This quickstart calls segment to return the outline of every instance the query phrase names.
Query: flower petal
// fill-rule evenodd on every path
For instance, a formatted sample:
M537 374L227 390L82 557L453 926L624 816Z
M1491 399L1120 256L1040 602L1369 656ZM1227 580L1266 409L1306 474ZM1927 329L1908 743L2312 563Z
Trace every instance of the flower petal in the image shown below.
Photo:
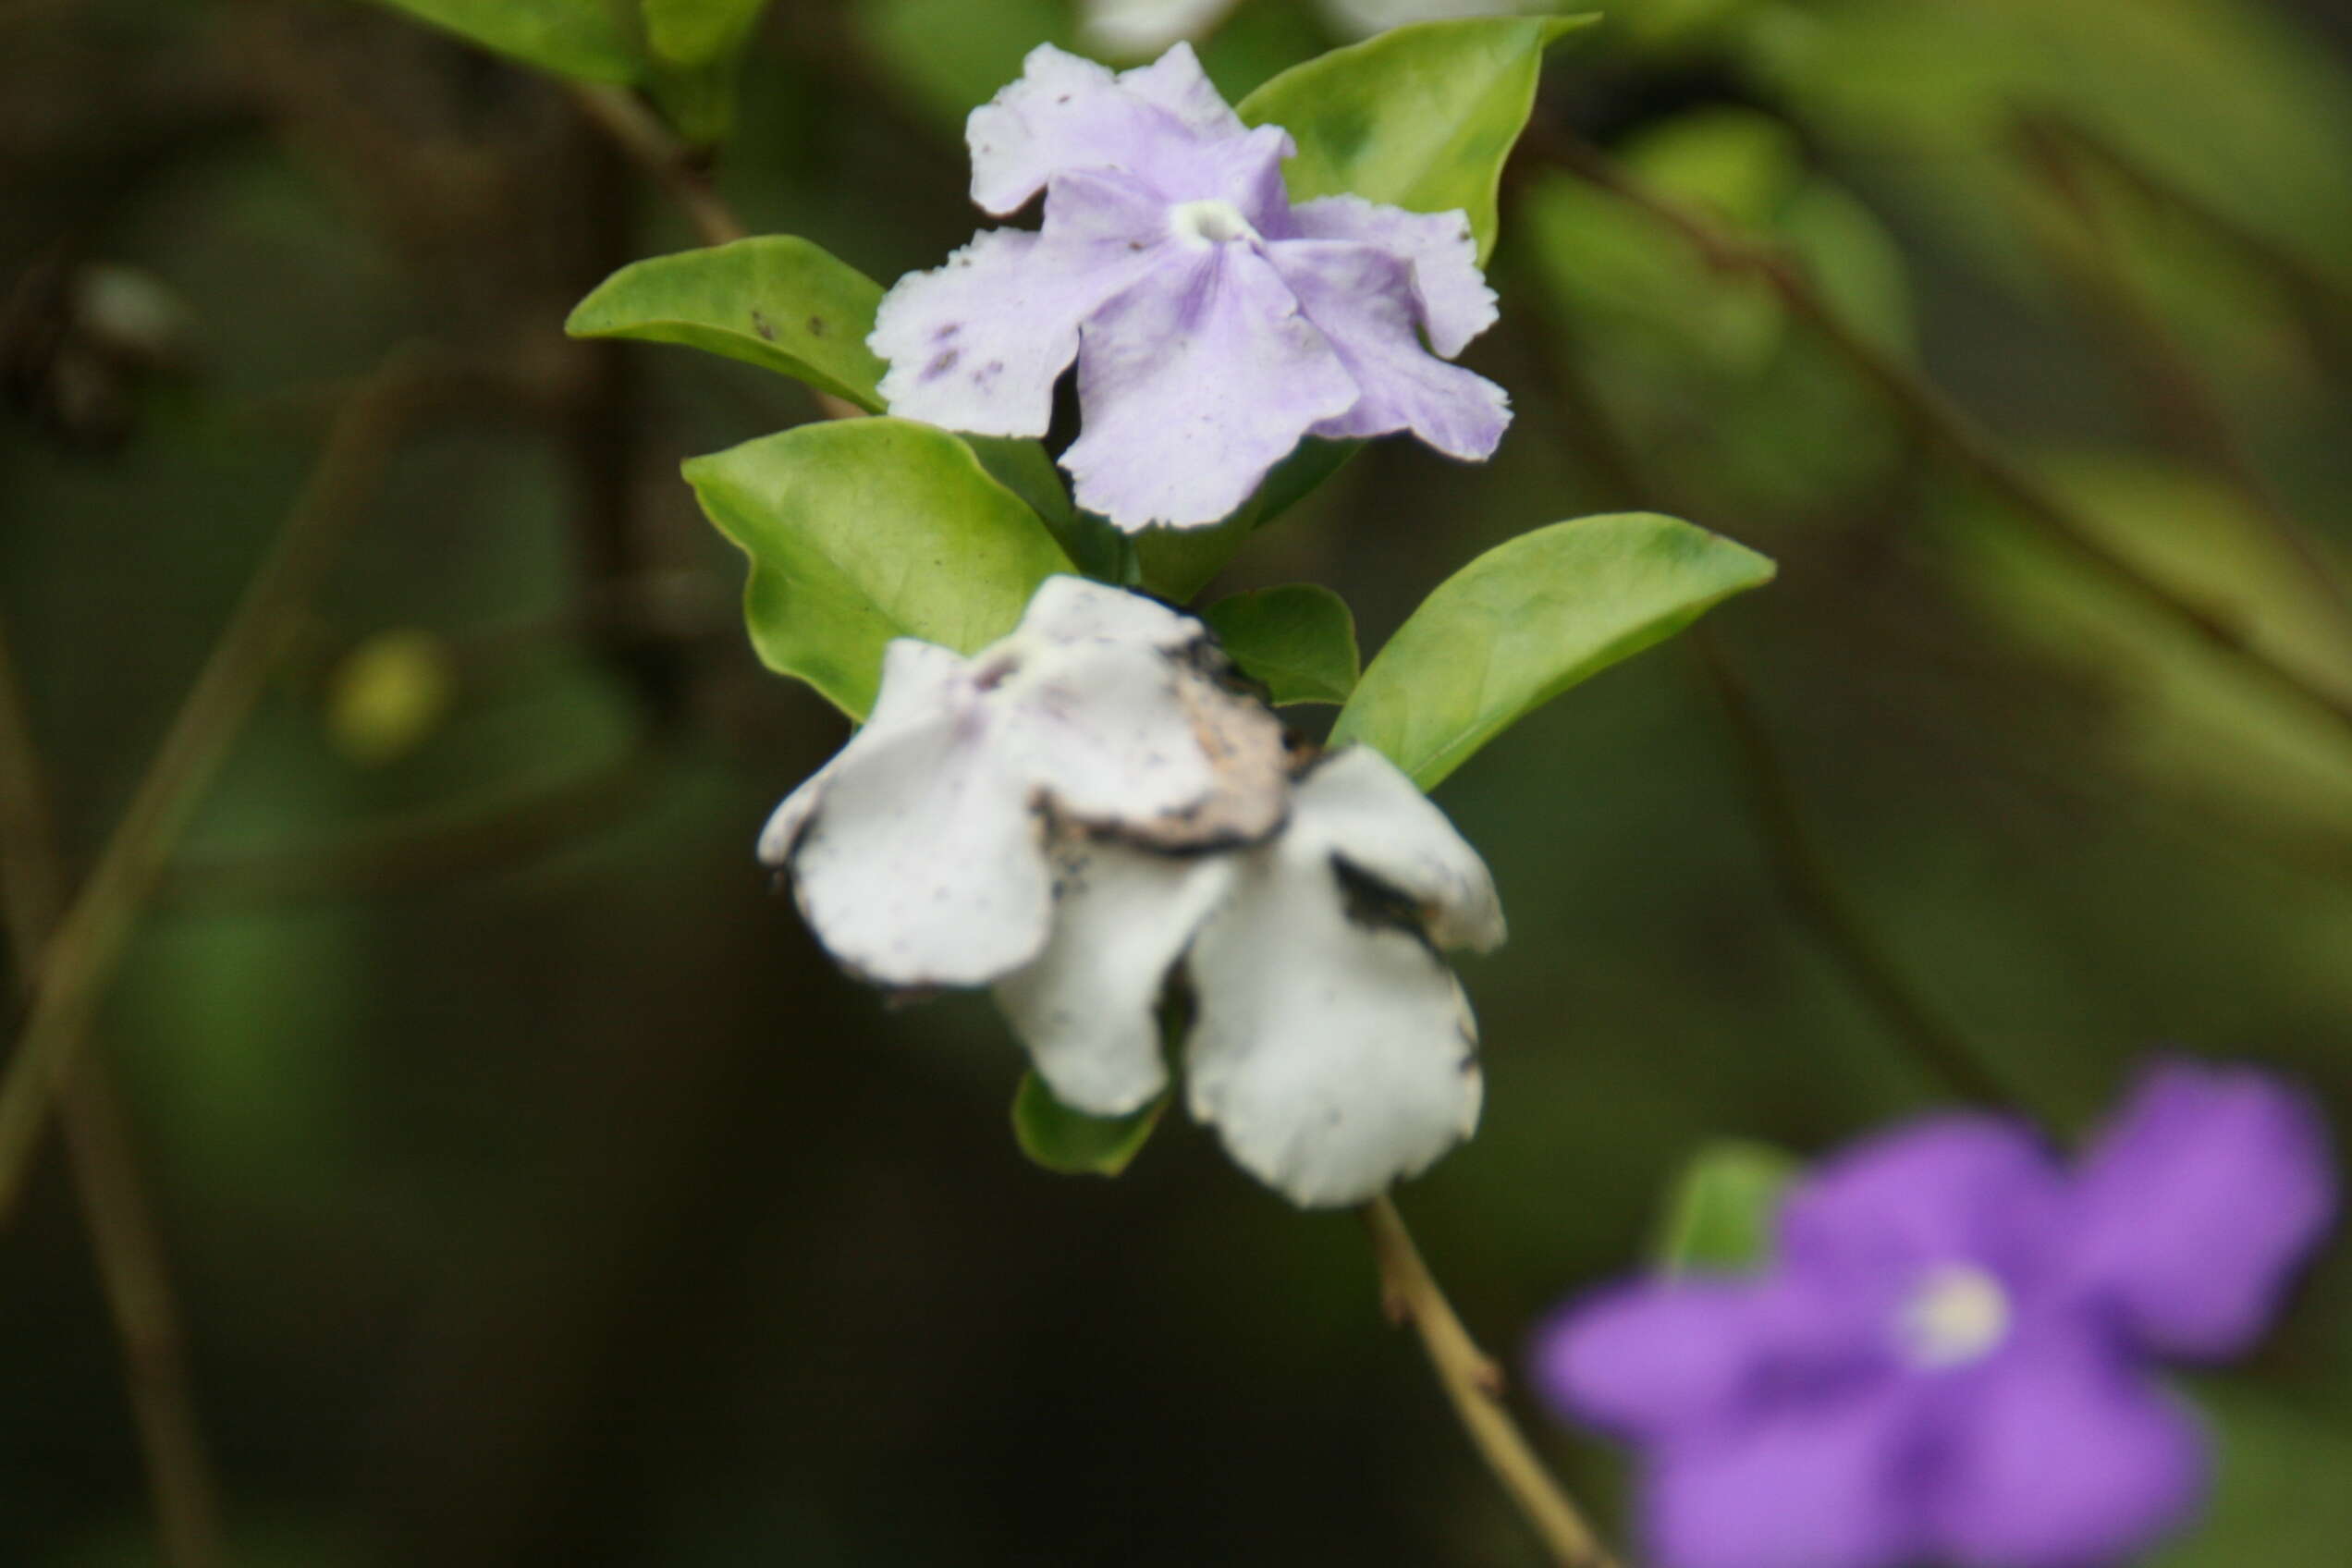
M765 865L782 866L790 857L802 830L837 771L852 759L868 754L885 740L918 723L946 717L957 677L965 668L965 659L949 649L911 638L898 638L886 646L879 692L866 722L837 754L788 795L766 822L758 839L757 857Z
M1170 44L1206 34L1231 9L1236 0L1084 0L1081 22L1082 32L1090 45L1114 56L1135 57L1167 48Z
M1058 902L1052 936L1037 960L997 984L995 998L1058 1100L1076 1110L1105 1117L1133 1113L1162 1091L1167 1082L1157 1009L1168 972L1182 955L1198 925L1232 885L1234 863L1231 856L1169 856L1073 837L1056 845Z
M1508 398L1500 386L1429 353L1419 340L1411 263L1374 246L1339 241L1297 239L1271 243L1267 254L1307 317L1320 328L1360 390L1360 398L1345 411L1316 424L1314 434L1328 437L1366 437L1408 429L1435 448L1457 458L1476 460L1492 454L1510 421Z
M1794 1191L1783 1205L1780 1225L1781 1256L1792 1269L1821 1269L1852 1278L1899 1281L1920 1268L1974 1262L2009 1277L2030 1269L2051 1248L2064 1192L2061 1175L2045 1147L2025 1125L1991 1116L1939 1117L1867 1140L1825 1163Z
M2124 1561L2185 1518L2201 1496L2207 1469L2201 1436L2186 1413L2108 1351L2079 1335L2062 1331L2034 1336L1986 1364L1955 1403L1930 1501L1936 1556L1962 1563L2014 1568L2078 1568Z
M1900 1568L1918 1557L1920 1518L1907 1474L1917 1447L1917 1410L1901 1383L1891 1380L1831 1398L1786 1405L1766 1418L1668 1445L1648 1464L1642 1505L1648 1538L1655 1560L1672 1568Z
M1256 842L1279 827L1288 812L1290 755L1280 721L1262 703L1222 683L1223 663L1202 623L1144 596L1066 576L1041 584L1015 633L974 656L972 679L1000 716L993 753L1025 778L1056 816L1161 850Z
M1207 633L1204 623L1144 594L1061 573L1047 579L1033 594L1014 635L1066 647L1087 643L1132 643L1174 653L1203 641Z
M1435 804L1383 755L1368 747L1352 745L1329 755L1311 773L1316 828L1349 866L1410 900L1430 938L1442 948L1466 946L1488 952L1505 940L1506 926L1488 867Z
M891 365L878 387L891 413L968 433L1000 435L1043 435L1049 424L1054 384L1079 349L1079 324L1099 305L1133 282L1147 263L1122 242L1060 242L1022 230L984 230L938 269L905 275L882 299L867 345Z
M2307 1098L2259 1072L2172 1060L2150 1071L2080 1164L2075 1182L2072 1271L2084 1284L2119 1303L2131 1330L2150 1348L2171 1354L2217 1359L2239 1353L2262 1332L2296 1269L2322 1238L2335 1214L2336 1190L2323 1121Z
M1158 522L1190 527L1217 522L1243 503L1271 466L1292 448L1307 429L1351 408L1358 397L1355 383L1271 267L1244 242L1235 241L1165 258L1155 271L1104 305L1085 325L1078 359L1084 434L1064 456L1079 503L1133 533Z
M1660 1439L1737 1417L1758 1401L1806 1385L1827 1385L1855 1371L1871 1353L1868 1336L1856 1333L1845 1302L1776 1280L1670 1279L1623 1284L1572 1305L1540 1332L1534 1372L1538 1388L1565 1414L1628 1437Z
M1475 1023L1458 982L1417 931L1355 919L1335 862L1334 828L1354 827L1344 811L1326 823L1321 805L1345 787L1324 782L1324 768L1294 791L1291 827L1245 861L1230 900L1202 927L1188 961L1198 1010L1186 1051L1190 1107L1196 1119L1215 1125L1236 1162L1305 1207L1357 1203L1425 1169L1475 1129L1482 1097Z
M986 727L966 713L889 734L855 759L845 754L802 828L790 858L795 894L806 920L836 961L875 984L910 987L986 985L1032 960L1047 941L1051 919L1051 888L1027 780L1004 766L987 744Z
M1477 266L1476 241L1462 210L1426 214L1379 203L1351 194L1315 199L1292 209L1296 238L1355 242L1372 246L1410 263L1417 313L1435 354L1451 360L1498 319L1497 299Z
M1242 136L1245 129L1208 83L1188 44L1179 43L1153 65L1114 76L1107 67L1044 43L1025 56L1023 75L970 115L965 134L973 156L972 201L999 217L1020 209L1059 172L1115 168L1156 182L1184 166L1193 152L1206 143Z

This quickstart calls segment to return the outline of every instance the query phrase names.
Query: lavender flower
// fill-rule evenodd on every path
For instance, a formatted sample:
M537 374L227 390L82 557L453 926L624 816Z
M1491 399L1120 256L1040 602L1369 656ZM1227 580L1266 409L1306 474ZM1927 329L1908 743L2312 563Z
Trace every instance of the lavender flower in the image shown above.
M822 943L853 974L896 988L986 986L1058 1099L1099 1117L1136 1111L1169 1086L1158 1017L1172 974L1182 966L1193 1007L1183 1054L1193 1114L1216 1127L1239 1163L1303 1206L1355 1203L1425 1168L1473 1131L1483 1094L1471 1012L1438 948L1499 944L1504 925L1488 868L1409 779L1376 753L1354 747L1315 757L1291 748L1270 709L1227 683L1227 665L1201 623L1140 595L1062 576L1042 585L1013 634L969 657L908 638L890 643L872 717L842 752L782 802L761 837L760 858L790 872L802 910Z
M2323 1126L2308 1102L2253 1072L2172 1061L2155 1067L2074 1170L2064 1170L2024 1127L1993 1117L1949 1116L1881 1136L1830 1162L1795 1190L1781 1214L1778 1260L1758 1279L1672 1279L1625 1284L1570 1309L1538 1341L1538 1381L1559 1407L1623 1435L1643 1450L1646 1533L1666 1568L1893 1568L1936 1561L1981 1568L2097 1568L2139 1549L2185 1519L2200 1497L2209 1463L2197 1427L2150 1375L2159 1358L2220 1359L2248 1350L2333 1217L2336 1195Z
M1047 430L1055 380L1075 359L1083 433L1064 456L1079 503L1127 529L1213 524L1235 509L1303 436L1365 437L1405 430L1458 459L1482 459L1493 451L1510 417L1502 391L1448 361L1497 317L1464 213L1415 214L1345 195L1291 205L1280 172L1294 143L1279 127L1245 128L1204 76L1188 44L1178 44L1153 65L1119 74L1046 44L1029 54L1023 78L970 116L974 201L1002 216L1046 192L1041 230L986 229L939 269L902 277L883 300L868 344L891 364L880 388L893 413L977 435L1039 435Z

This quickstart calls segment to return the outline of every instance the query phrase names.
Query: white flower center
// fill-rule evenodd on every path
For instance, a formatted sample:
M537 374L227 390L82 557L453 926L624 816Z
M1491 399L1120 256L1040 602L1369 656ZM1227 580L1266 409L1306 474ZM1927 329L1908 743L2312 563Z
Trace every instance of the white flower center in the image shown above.
M1930 1270L1905 1304L1900 1316L1900 1330L1905 1350L1917 1365L1930 1368L1953 1367L1978 1360L1997 1348L2008 1334L2012 1318L2010 1297L1999 1280L1983 1268L1968 1265L1948 1265Z
M1170 212L1170 231L1181 241L1199 248L1237 239L1256 239L1260 237L1232 202L1219 199L1207 199L1180 203Z

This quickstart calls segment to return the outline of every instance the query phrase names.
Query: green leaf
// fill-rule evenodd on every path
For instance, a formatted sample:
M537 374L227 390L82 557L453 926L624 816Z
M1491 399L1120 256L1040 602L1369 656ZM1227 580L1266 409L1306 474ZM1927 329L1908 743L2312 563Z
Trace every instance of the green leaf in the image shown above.
M1285 183L1293 202L1346 192L1425 214L1461 209L1468 214L1482 263L1491 250L1498 230L1498 192L1502 167L1531 111L1544 51L1555 39L1599 19L1595 14L1562 18L1487 18L1438 21L1399 28L1299 65L1268 81L1235 107L1248 124L1280 124L1294 137L1299 153L1284 165Z
M1333 728L1332 742L1359 741L1376 746L1427 790L1528 711L1590 676L1672 635L1722 599L1771 580L1773 562L1732 541L1667 516L1636 513L1592 517L1540 528L1485 553L1435 589L1371 663Z
M593 81L619 84L633 82L641 76L642 64L633 40L622 25L621 13L610 0L384 0L385 4L489 49L559 75Z
M1355 683L1360 667L1354 623L1349 607L1337 594L1317 584L1295 584L1249 592L1224 598L1204 611L1203 619L1243 672L1268 688L1274 704L1343 703Z
M794 236L767 236L642 261L622 268L586 296L566 322L566 332L579 337L625 337L690 346L779 372L876 412L884 407L876 387L886 365L864 346L883 291L878 285L813 243Z
M2295 1401L2251 1383L2206 1375L2194 1379L2189 1390L2217 1448L2215 1488L2199 1517L2179 1540L2145 1555L2144 1568L2285 1568L2340 1562L2352 1530L2352 1491L2342 1484L2352 1469L2352 1445L2339 1415L2307 1391Z
M685 141L697 146L715 144L725 137L733 122L741 58L767 0L641 0L646 43L655 67L648 87Z
M735 55L748 39L766 4L766 0L641 0L647 44L655 57L677 66L700 66Z
M1758 1270L1770 1263L1778 1209L1786 1188L1801 1169L1801 1162L1784 1150L1760 1144L1725 1140L1699 1150L1672 1188L1655 1251L1655 1261L1667 1271L1744 1272Z
M894 637L911 636L972 653L1011 630L1038 583L1071 566L1032 509L986 473L968 446L935 427L893 419L871 417L805 425L685 463L684 473L714 524L752 558L744 608L753 645L768 667L805 680L856 719L871 707L884 647Z
M1058 1173L1117 1176L1126 1169L1149 1138L1170 1099L1165 1093L1140 1110L1125 1117L1106 1119L1088 1116L1064 1107L1033 1071L1023 1077L1011 1107L1012 1128L1023 1153L1035 1164Z

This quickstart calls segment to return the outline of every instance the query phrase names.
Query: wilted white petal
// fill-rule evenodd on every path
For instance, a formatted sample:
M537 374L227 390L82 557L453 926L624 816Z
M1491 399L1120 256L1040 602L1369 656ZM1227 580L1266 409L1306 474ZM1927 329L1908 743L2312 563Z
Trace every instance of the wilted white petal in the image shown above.
M876 704L866 721L840 752L786 797L765 825L757 844L757 859L769 866L782 866L829 782L851 758L870 753L883 740L925 721L947 718L957 676L964 669L965 660L949 649L911 638L899 638L887 645Z
M1399 26L1429 20L1543 11L1554 8L1557 0L1322 0L1323 7L1340 31L1362 38Z
M1232 7L1236 0L1086 0L1080 26L1088 43L1114 56L1135 57L1154 54L1177 42L1205 36Z
M1303 1207L1357 1204L1426 1168L1475 1129L1482 1095L1473 1020L1456 978L1427 946L1406 931L1352 924L1329 864L1250 867L1224 911L1198 934L1189 962L1200 1010L1185 1053L1189 1104L1195 1118L1216 1126L1236 1162Z
M1038 959L997 985L996 1000L1057 1099L1074 1109L1098 1116L1119 1116L1138 1109L1164 1089L1167 1077L1156 1010L1168 972L1183 951L1197 926L1231 886L1237 864L1230 855L1167 855L1073 836L1058 846L1054 856L1058 899L1052 936Z
M1023 640L1035 638L1061 645L1091 642L1132 643L1172 652L1198 642L1207 634L1202 622L1147 596L1075 576L1056 575L1037 588L1023 616L1014 636Z
M1409 900L1430 938L1442 948L1467 947L1484 952L1505 940L1506 925L1489 869L1438 807L1380 753L1366 746L1351 746L1328 755L1298 789L1298 807L1320 840L1350 865Z
M790 860L795 893L805 918L835 960L873 983L907 987L976 986L992 982L1031 960L1044 947L1051 919L1051 886L1029 783L991 753L984 723L969 712L948 721L922 723L882 740L854 760L845 755L803 826Z
M1412 212L1348 194L1310 200L1292 210L1294 238L1346 241L1370 245L1409 261L1420 319L1434 353L1450 360L1498 319L1497 297L1478 269L1476 244L1465 214L1460 210L1433 214Z

